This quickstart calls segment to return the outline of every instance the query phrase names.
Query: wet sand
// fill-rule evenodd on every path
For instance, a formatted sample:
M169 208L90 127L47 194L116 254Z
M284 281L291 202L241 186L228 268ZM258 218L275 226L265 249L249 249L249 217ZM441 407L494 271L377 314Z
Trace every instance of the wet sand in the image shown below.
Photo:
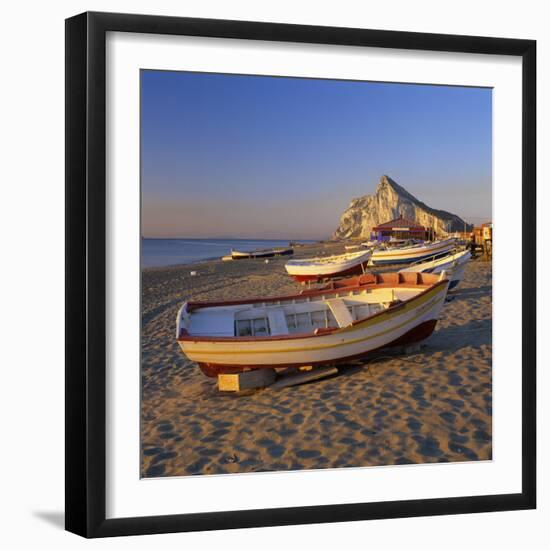
M142 322L142 347L141 476L148 477L235 473L479 460L492 458L492 264L479 260L470 262L460 286L450 294L434 334L422 343L419 352L409 355L381 352L361 365L339 366L338 376L276 391L269 388L235 394L218 392L215 379L205 377L197 366L185 358L174 338L176 312L184 300L222 299L291 293L301 288L284 272L285 257L269 260L215 261L169 268L151 268L143 271ZM304 246L296 249L295 258L343 252L343 245L331 243Z

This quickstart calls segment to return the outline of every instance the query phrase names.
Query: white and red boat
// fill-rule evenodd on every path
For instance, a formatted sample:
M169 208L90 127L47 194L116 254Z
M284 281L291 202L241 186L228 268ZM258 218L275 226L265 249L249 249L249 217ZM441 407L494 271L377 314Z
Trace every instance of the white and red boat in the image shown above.
M231 258L234 260L245 259L266 258L270 258L276 256L280 256L291 255L295 252L292 247L285 248L264 249L249 251L238 251L231 248Z
M363 250L356 252L351 252L339 255L295 260L291 260L286 263L285 267L289 275L299 282L316 281L328 280L328 279L364 273L367 265L372 254L371 250Z
M434 330L446 296L449 282L444 273L439 275L419 273L384 273L364 275L331 283L322 288L288 296L221 302L185 302L179 310L176 321L176 334L178 343L186 356L197 364L208 377L262 368L277 368L332 364L359 358L381 348L418 342L428 337Z
M448 254L442 257L430 258L424 261L410 265L400 270L399 272L411 272L434 273L440 273L445 270L450 282L449 286L449 290L456 288L460 282L464 274L467 264L471 258L471 254L469 250L460 250L460 251Z
M382 265L410 263L440 255L444 255L456 246L456 240L451 238L444 240L410 246L384 249L374 250L371 259L371 265Z

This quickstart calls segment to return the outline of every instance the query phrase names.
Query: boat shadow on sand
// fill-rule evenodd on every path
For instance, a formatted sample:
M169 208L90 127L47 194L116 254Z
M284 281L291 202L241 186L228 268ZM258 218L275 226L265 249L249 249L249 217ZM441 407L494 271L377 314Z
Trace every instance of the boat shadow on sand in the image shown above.
M409 352L400 348L384 348L373 353L360 361L338 364L339 376L352 376L365 368L374 367L382 367L386 364L392 364L396 362L415 363L421 366L432 363L431 358L446 353L456 353L465 348L480 349L484 346L492 346L492 319L472 320L465 324L440 327L427 339L417 344L417 350L414 345ZM474 332L477 337L475 343L467 336Z
M456 290L449 292L447 296L447 301L462 300L477 298L482 296L486 296L491 293L492 289L492 285L487 285L473 288L459 288Z

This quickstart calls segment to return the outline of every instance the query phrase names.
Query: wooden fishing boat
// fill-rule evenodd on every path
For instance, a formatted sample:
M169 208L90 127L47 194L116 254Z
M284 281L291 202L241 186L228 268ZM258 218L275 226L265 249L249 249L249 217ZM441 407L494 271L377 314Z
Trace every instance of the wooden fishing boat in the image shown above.
M400 270L399 272L441 273L442 271L446 272L449 279L449 290L457 287L463 276L467 264L471 257L471 253L467 250L461 250L461 251L449 254L442 257L436 257L410 265Z
M266 249L250 251L243 251L231 250L231 256L233 260L243 259L266 258L277 256L281 256L292 255L294 251L292 247L282 248Z
M318 281L357 274L364 273L372 253L369 249L359 251L337 255L296 260L291 260L286 263L285 267L289 275L299 282Z
M411 344L427 338L434 330L445 299L449 282L444 273L439 275L419 273L384 273L364 275L331 283L322 289L306 291L296 295L237 301L215 302L185 302L178 312L176 322L176 338L183 352L191 360L198 363L203 372L208 376L237 373L260 368L277 368L332 364L363 357L375 350L390 346Z
M447 239L439 241L397 248L391 248L384 250L381 249L373 251L371 259L371 265L383 265L407 263L413 263L417 261L435 256L444 255L448 253L455 245L455 239Z
M422 245L426 242L424 240L411 238L403 239L392 237L387 241L383 241L384 245L388 248L400 248Z

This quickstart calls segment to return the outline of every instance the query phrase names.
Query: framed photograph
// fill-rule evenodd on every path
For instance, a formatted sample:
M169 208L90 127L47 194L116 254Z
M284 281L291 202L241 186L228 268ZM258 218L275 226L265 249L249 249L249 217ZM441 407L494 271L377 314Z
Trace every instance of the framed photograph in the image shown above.
M88 537L237 528L526 509L535 508L535 181L536 43L528 40L87 12L66 20L66 530Z

